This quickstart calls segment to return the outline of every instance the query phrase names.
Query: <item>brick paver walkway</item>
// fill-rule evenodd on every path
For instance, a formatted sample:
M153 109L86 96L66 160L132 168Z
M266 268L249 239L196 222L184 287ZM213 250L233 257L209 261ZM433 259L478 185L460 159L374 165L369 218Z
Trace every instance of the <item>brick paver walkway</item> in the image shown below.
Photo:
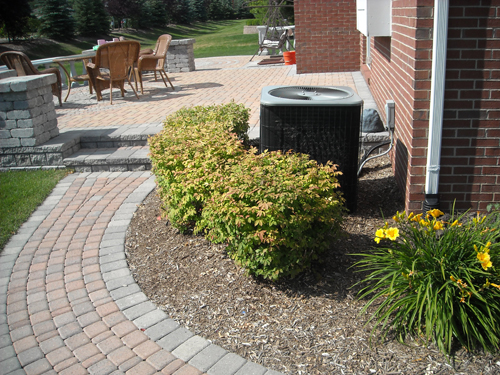
M0 257L0 374L104 374L147 375L151 374L270 375L278 373L246 360L194 334L171 319L151 302L135 283L125 259L125 233L137 206L155 186L154 179L149 172L103 172L74 174L66 177L9 242ZM56 107L59 127L63 131L78 128L104 128L137 125L141 127L156 126L169 114L184 106L225 103L232 99L251 108L251 126L258 129L261 88L270 85L356 86L359 77L349 73L335 73L296 75L293 66L274 66L258 67L248 63L249 56L197 60L197 70L193 72L169 74L176 90L166 89L161 81L148 80L144 94L138 101L129 88L125 98L118 97L111 107L107 93L99 104L86 88L73 89L68 101L62 108Z
M0 257L0 374L108 374L147 375L156 373L181 375L196 374L278 374L227 351L182 327L151 303L133 279L125 259L125 234L130 221L138 205L155 186L154 180L149 172L104 173L74 174L63 179L52 193L11 240Z

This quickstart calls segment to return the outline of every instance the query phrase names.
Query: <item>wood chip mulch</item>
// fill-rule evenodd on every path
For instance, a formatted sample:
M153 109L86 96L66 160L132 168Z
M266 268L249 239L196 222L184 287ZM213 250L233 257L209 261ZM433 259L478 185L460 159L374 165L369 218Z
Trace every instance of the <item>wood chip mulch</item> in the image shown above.
M357 258L350 254L366 252L372 247L375 230L384 224L384 217L391 218L395 212L404 210L404 204L394 179L389 159L385 156L368 162L360 175L357 212L347 216L344 225L345 237L332 242L330 249L310 271L293 279L272 283L249 277L225 254L224 246L212 244L199 236L180 234L164 220L160 220L160 202L155 192L151 193L138 209L127 232L126 249L129 264L135 278L145 294L171 317L192 331L229 351L274 370L290 374L500 374L500 355L483 354L472 355L459 347L451 359L446 358L432 345L419 341L409 341L403 346L390 333L384 343L370 336L372 326L367 323L369 315L360 313L365 301L356 299L358 288L352 286L364 276L352 268Z

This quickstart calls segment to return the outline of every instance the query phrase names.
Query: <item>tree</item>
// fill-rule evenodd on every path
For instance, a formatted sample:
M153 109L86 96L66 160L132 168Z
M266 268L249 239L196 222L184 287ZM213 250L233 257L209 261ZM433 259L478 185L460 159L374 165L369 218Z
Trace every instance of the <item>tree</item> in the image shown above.
M97 36L107 34L109 30L109 17L106 11L102 0L75 0L74 5L75 24L77 33L83 36Z
M71 14L71 9L68 4L67 0L39 0L37 11L40 22L40 33L56 40L66 40L74 37L74 21Z
M28 0L16 0L15 2L11 0L0 0L0 32L8 37L9 41L25 36L29 33L29 29L31 10Z

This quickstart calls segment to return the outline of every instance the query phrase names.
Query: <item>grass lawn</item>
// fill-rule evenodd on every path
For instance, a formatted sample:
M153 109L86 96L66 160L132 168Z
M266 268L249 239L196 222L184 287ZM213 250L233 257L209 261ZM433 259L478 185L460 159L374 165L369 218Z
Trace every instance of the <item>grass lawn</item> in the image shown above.
M183 39L192 38L196 39L194 46L194 53L196 58L205 57L242 55L253 55L258 49L258 34L243 34L245 20L227 20L221 21L198 22L191 25L173 25L160 29L141 30L129 29L120 30L116 29L103 39L110 40L114 37L123 36L127 39L140 41L142 48L153 48L159 35L164 34L170 34L175 39ZM0 52L12 49L24 51L32 60L58 56L78 54L83 50L90 49L97 43L97 38L80 38L67 42L58 42L47 39L39 38L28 41L24 41L16 45L0 44Z
M0 253L12 235L16 233L19 227L28 219L31 214L44 200L50 193L59 181L69 173L69 169L61 170L43 170L21 171L10 171L0 173Z

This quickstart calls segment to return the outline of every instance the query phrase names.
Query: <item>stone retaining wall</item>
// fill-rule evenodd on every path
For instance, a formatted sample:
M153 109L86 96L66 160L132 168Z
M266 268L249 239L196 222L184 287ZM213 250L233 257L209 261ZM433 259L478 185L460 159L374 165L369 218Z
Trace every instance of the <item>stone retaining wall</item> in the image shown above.
M55 74L44 74L20 77L12 76L5 78L0 77L0 167L19 167L49 165L59 164L58 160L53 160L45 153L39 151L36 147L59 135L51 85L56 82Z
M173 73L195 71L194 52L194 47L195 39L183 39L181 40L172 40L167 53L166 65L165 68L167 72Z

